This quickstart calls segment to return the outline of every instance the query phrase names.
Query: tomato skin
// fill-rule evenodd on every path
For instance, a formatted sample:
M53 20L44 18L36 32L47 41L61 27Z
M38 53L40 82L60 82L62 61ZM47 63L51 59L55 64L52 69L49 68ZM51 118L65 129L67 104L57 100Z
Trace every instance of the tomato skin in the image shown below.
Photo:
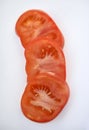
M40 10L31 10L27 11L21 15L17 21L16 26L15 25L16 32L20 38L23 46L25 49L26 47L29 43L31 41L38 37L42 36L47 37L50 39L54 40L54 41L58 42L59 46L63 48L64 44L64 39L63 35L60 30L57 26L56 24L48 14ZM34 15L37 15L35 16L38 17L38 22L34 24L34 22L36 22L37 19L37 17L36 20L34 20L35 19ZM27 23L29 23L29 19L31 19L31 21L33 20L33 23L31 22L30 21L30 25ZM27 25L29 25L29 26L26 27L25 25L24 27L24 23L25 21ZM41 21L42 25L41 24L38 26L39 21ZM30 17L31 15L31 18ZM32 26L33 25L33 28Z
M39 122L47 122L53 120L63 109L67 102L69 98L69 88L66 82L61 80L58 80L52 76L46 74L42 74L40 75L39 75L33 78L26 87L21 100L21 107L22 111L27 118L34 121ZM36 106L33 104L31 102L39 98L39 95L38 97L34 95L34 91L36 90L37 85L47 86L48 90L49 88L52 94L52 98L53 98L53 96L56 101L55 100L54 108L51 104L50 106L50 110L53 110L51 111L47 110L39 106ZM47 103L45 102L46 105L49 106L50 102ZM47 101L44 96L43 102L46 101ZM42 88L45 92L45 88L44 90L42 86ZM41 106L41 103L40 104Z
M25 51L26 63L26 72L28 76L28 82L29 80L29 79L33 77L35 75L37 75L41 73L46 73L54 75L56 77L62 78L62 80L65 80L66 78L66 64L64 55L62 50L58 45L55 41L55 43L51 41L50 41L46 38L39 38L35 40L31 42L30 42ZM46 50L43 54L42 52L43 48L45 50ZM49 46L55 50L51 50L50 48L48 48ZM50 58L48 59L48 61L46 57Z

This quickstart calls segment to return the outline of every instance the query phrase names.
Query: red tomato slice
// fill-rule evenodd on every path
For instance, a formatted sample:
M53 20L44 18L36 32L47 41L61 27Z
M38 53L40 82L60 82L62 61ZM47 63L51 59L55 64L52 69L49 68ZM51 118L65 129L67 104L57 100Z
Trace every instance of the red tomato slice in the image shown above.
M57 80L55 77L42 74L38 76L33 78L29 83L26 88L23 94L21 101L21 107L23 112L26 117L34 121L39 122L47 122L53 119L61 112L68 100L69 96L69 89L67 83L65 81Z
M62 34L60 30L58 28L54 21L50 18L50 16L44 12L39 10L30 10L26 12L21 15L18 20L16 24L16 31L18 35L19 35L23 45L25 48L29 43L29 42L38 37L43 36L52 40L58 42L59 46L62 47L63 47L64 43L64 39Z
M28 79L32 78L35 75L37 75L41 73L47 73L56 77L58 77L62 79L63 80L65 80L66 76L66 75L65 58L62 50L58 45L58 44L48 40L49 39L38 38L40 39L37 39L30 43L28 47L27 47L25 51L26 63L26 70L28 77Z

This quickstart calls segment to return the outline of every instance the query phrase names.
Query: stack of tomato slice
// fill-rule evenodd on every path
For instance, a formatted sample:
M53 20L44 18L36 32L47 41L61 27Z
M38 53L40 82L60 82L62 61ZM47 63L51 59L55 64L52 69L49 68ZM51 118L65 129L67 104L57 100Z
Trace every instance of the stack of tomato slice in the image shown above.
M45 12L38 10L29 10L21 15L18 20L16 24L16 31L21 40L22 44L25 49L26 65L27 81L27 85L21 99L21 107L23 112L26 117L34 121L39 122L47 122L55 118L61 111L64 107L68 100L69 96L69 88L66 82L66 66L64 54L63 52L64 40L63 36L61 32L55 23Z

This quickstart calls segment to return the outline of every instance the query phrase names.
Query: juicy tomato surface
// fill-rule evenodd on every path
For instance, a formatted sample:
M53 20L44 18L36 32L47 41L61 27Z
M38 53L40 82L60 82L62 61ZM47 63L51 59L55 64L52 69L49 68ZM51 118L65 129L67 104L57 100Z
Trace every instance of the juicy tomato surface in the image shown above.
M25 116L31 120L38 122L46 122L50 121L56 117L63 109L68 100L69 96L69 88L66 82L61 80L56 80L58 79L54 77L46 74L42 74L33 78L26 87L21 100L21 104L22 112L23 112Z
M15 29L16 27L16 31L17 33L20 37L22 43L25 48L29 43L31 41L37 37L43 36L52 40L58 42L59 46L62 47L63 47L64 43L64 39L62 34L61 32L54 21L53 21L49 15L44 12L40 10L31 10L27 11L21 15L17 21L16 25Z
M47 73L56 77L58 77L62 79L63 80L65 80L66 76L66 71L65 58L62 50L58 45L58 44L48 40L49 39L40 38L38 39L37 39L30 43L27 47L25 51L26 63L26 71L28 76L28 80L34 76L35 75L37 75L41 73Z

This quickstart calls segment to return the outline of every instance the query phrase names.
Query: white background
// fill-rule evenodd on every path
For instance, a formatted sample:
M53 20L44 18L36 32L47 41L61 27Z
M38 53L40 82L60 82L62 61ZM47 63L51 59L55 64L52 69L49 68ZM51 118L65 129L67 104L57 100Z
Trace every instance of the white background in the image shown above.
M53 130L57 129L64 130L89 130L88 123L89 125L89 0L0 0L0 130ZM19 16L25 11L31 9L40 9L48 13L54 20L58 26L61 30L65 38L64 52L66 59L67 77L67 81L69 85L70 89L70 98L66 106L59 116L52 121L48 123L44 123L42 124L33 122L24 117L21 111L20 106L20 100L26 84L25 61L24 54L24 50L21 44L19 39L15 33L15 24Z

